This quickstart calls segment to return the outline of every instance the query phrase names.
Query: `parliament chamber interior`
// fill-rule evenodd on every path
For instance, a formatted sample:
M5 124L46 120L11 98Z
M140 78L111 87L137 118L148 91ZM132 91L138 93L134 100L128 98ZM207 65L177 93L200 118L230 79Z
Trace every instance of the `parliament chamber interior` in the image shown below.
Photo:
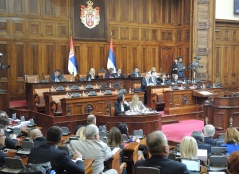
M233 0L159 0L66 0L0 0L0 111L0 128L0 145L4 146L1 151L6 159L1 167L0 173L11 173L4 168L18 159L22 165L17 173L32 173L23 170L23 166L28 167L31 154L24 155L17 153L25 141L34 142L30 135L32 130L38 129L49 144L48 134L51 127L59 127L64 131L58 146L65 147L70 155L69 142L80 139L76 133L80 127L85 127L85 135L89 124L89 115L95 117L95 123L98 127L99 140L110 146L110 136L115 127L120 129L119 125L123 123L127 125L127 133L120 135L122 148L111 147L113 155L102 163L105 173L141 174L150 172L161 173L175 173L160 163L155 167L150 160L156 157L150 147L150 138L153 133L158 133L159 138L166 137L168 148L166 158L186 167L185 171L190 173L233 173L239 170L233 167L231 159L239 149L239 145L232 151L228 144L239 143L239 70L239 62L237 56L239 52L239 0ZM82 155L84 166L83 173L92 174L98 174L95 166L97 159ZM188 157L182 154L185 149L189 151L183 143L188 140L197 142L196 156ZM17 140L15 148L9 148L5 143L1 144L1 136L5 136ZM7 133L1 135L1 126L6 126L1 120L6 111L8 117ZM55 167L54 162L50 161L53 170L39 173L60 173ZM229 136L231 129L235 129L237 137L231 140ZM210 136L214 141L213 145L206 141ZM18 130L16 137L11 136ZM212 133L207 135L210 127ZM196 139L201 136L202 140ZM85 154L83 149L80 153ZM0 152L0 162L2 157Z

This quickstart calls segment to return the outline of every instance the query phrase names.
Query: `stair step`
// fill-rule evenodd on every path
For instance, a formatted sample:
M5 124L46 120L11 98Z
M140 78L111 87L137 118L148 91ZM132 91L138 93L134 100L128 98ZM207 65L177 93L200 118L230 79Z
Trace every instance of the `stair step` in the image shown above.
M176 120L164 120L163 119L162 124L167 124L178 123L180 121Z

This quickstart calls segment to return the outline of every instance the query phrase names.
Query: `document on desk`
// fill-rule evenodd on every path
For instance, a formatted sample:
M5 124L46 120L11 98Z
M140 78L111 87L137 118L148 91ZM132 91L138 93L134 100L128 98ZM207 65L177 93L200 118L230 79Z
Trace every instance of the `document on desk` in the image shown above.
M205 95L211 95L214 94L208 91L201 91L198 93Z
M113 155L115 155L115 153L121 148L116 148L112 149L112 151Z

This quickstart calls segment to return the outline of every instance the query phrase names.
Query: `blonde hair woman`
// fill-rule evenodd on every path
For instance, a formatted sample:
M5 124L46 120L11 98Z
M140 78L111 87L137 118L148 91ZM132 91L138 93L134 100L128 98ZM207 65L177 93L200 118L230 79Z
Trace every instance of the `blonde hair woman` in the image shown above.
M139 102L139 96L136 94L135 93L132 97L132 101L130 103L129 101L130 110L134 112L142 112L142 110L146 109L146 108L140 100Z
M89 72L86 77L86 80L89 81L92 79L95 79L95 69L94 68L90 68Z
M227 153L230 155L232 152L237 151L239 150L239 133L237 129L233 127L229 127L226 132L225 135L224 140L226 144L222 144L221 146L226 146L227 150Z
M185 136L180 143L180 157L183 158L193 159L197 159L198 146L196 141L193 137L189 136ZM204 166L205 166L204 162L200 160L200 164ZM181 161L181 159L180 159L177 161Z
M83 126L77 130L76 135L76 137L77 135L80 139L85 140L85 126Z

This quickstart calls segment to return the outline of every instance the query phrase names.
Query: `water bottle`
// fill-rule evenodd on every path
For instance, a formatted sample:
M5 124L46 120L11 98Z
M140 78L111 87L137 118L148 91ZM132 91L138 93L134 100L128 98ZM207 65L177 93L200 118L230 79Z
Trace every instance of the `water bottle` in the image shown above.
M109 87L110 89L112 87L110 82Z
M132 92L130 87L129 89L129 93L131 93Z
M71 76L70 80L72 83L73 80Z
M37 81L38 80L34 79L34 83L37 83Z

